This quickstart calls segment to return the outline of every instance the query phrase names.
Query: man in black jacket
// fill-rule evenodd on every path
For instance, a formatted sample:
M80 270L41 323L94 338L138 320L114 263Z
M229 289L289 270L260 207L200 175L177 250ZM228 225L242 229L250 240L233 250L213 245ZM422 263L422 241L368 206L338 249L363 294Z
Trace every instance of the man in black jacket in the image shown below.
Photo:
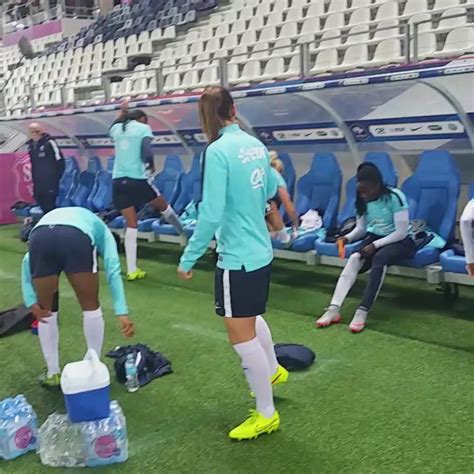
M34 190L34 196L36 201L45 214L56 207L56 201L59 190L59 182L65 168L65 164L63 154L56 143L51 136L44 132L38 123L32 123L29 127L29 131L31 139L28 142L29 153L32 167L32 174Z

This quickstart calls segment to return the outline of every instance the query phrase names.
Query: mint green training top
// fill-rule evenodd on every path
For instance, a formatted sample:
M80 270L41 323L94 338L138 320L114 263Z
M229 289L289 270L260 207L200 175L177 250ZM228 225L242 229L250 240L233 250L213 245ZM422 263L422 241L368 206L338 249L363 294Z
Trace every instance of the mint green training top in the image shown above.
M271 241L265 220L266 201L277 194L278 183L269 163L268 150L258 139L241 130L238 124L233 124L221 129L219 138L208 146L205 152L205 167L203 179L202 200L199 206L198 219L196 228L181 258L180 269L189 272L206 250L211 240L216 236L219 257L217 265L221 269L254 271L271 263L273 256Z
M84 233L91 239L92 243L97 249L98 254L102 256L109 286L110 288L115 312L117 316L123 315L127 315L128 311L121 274L121 270L119 257L115 240L111 232L102 220L85 208L77 207L66 207L56 209L43 216L33 229L32 232L37 228L41 226L48 226L61 225L70 226L78 229ZM23 259L22 270L22 290L25 307L29 307L37 303L37 296L32 283L29 256L28 252Z
M142 159L142 143L144 138L153 138L152 130L150 126L134 120L130 120L126 125L125 131L123 131L123 123L118 123L112 126L109 132L115 146L115 157L113 171L113 179L127 177L133 179L146 179L147 177L145 164Z

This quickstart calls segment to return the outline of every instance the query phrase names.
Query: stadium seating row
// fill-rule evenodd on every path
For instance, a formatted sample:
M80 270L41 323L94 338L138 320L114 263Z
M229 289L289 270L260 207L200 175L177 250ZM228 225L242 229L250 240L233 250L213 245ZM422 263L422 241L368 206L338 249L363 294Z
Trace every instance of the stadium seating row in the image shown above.
M188 8L214 7L217 3L194 3L190 0L180 0L156 3L143 0L131 8L118 9L81 31L79 35L49 50L49 54L35 59L18 70L6 92L6 108L19 113L31 106L29 84L33 89L33 106L38 107L60 106L64 103L71 104L104 101L107 96L103 88L102 76L114 74L115 79L110 85L110 99L158 95L159 85L155 70L161 69L164 79L163 93L180 93L190 90L198 91L207 85L220 83L219 58L226 57L229 82L234 85L274 81L300 77L301 71L299 48L301 44L308 44L309 53L307 73L311 75L406 62L406 28L411 27L410 53L412 58L428 59L461 55L474 49L474 25L471 3L461 0L410 0L397 2L393 0L333 0L329 2L310 2L303 0L235 1L227 7L222 7L186 31L177 31L175 26L148 28L142 15L160 15ZM60 86L67 81L63 94Z
M449 152L439 151L425 151L421 156L415 172L400 186L408 200L411 219L424 222L429 230L433 232L441 239L433 246L429 244L420 248L415 257L402 263L402 266L416 269L431 268L439 263L445 281L464 284L472 284L466 277L465 259L450 249L442 251L446 244L453 241L456 222L457 203L460 191L460 181L459 172ZM355 215L356 177L348 180L345 187L345 203L340 207L340 196L342 181L342 174L336 159L332 154L316 154L307 173L296 182L295 168L289 155L281 152L280 156L285 166L284 176L291 196L296 194L295 205L300 216L312 208L322 213L323 229L337 228ZM83 206L95 212L101 212L112 209L112 179L113 157L109 158L106 170L102 169L100 160L96 157L90 159L86 170L81 172L74 158L66 158L66 169L60 184L59 206ZM195 155L190 169L186 174L179 156L170 155L166 157L162 171L155 176L154 184L181 216L190 202L198 202L200 195L200 156ZM334 264L339 256L336 245L325 240L320 230L301 234L293 243L290 251L301 254L314 253L326 264ZM177 235L174 228L158 217L140 219L138 225L139 235L149 240L172 238ZM398 176L389 155L383 152L369 152L363 160L374 163L380 170L388 186L397 186ZM122 216L114 218L109 225L114 231L121 232L126 225ZM360 241L346 245L346 258L360 249ZM29 214L38 219L41 215L40 208L32 208ZM188 236L192 234L194 227L194 223L185 226ZM283 248L279 242L273 241L276 251ZM470 198L474 198L474 183L470 188ZM19 211L18 216L27 217Z

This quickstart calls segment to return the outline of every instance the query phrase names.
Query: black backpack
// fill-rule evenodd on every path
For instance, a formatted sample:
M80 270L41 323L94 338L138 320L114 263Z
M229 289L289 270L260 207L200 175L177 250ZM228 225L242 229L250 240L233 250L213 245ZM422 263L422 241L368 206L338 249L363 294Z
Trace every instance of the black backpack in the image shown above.
M0 312L0 337L7 336L26 330L29 330L34 319L30 311L23 306L18 306L20 307L13 308Z
M130 346L125 346L119 347L107 353L106 356L115 359L114 366L117 379L120 383L124 384L126 380L125 371L125 362L129 353L134 354L134 360L138 361L137 370L140 386L144 386L156 378L172 373L172 369L170 361L164 355L159 352L153 352L148 346L141 344Z
M281 344L276 344L274 346L278 362L289 371L298 371L307 369L315 362L316 355L313 351L305 346L298 344L285 343Z

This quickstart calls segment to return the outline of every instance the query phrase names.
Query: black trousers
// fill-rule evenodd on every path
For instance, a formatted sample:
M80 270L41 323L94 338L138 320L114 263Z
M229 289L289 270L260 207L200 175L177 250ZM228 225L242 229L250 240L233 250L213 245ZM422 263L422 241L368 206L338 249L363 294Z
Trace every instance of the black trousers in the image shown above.
M388 266L399 264L402 260L413 257L416 252L416 248L415 244L411 238L408 237L403 240L392 244L387 245L377 250L371 259L365 260L361 273L370 269L369 281L366 286L360 308L369 310L375 301L382 286ZM369 236L363 246L367 245L381 238L376 236Z
M35 198L37 203L41 208L44 214L45 214L52 210L56 208L56 200L58 195L58 191L48 191L46 192L41 192L35 193Z

